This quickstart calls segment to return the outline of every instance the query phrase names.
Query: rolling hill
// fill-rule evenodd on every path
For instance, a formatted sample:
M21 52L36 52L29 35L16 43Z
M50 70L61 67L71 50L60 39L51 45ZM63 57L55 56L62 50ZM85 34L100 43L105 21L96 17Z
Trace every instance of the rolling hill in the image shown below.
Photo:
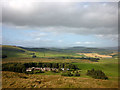
M53 54L53 55L57 53L60 54L69 54L84 53L96 53L103 54L107 55L118 51L107 49L95 48L81 47L71 47L62 49L60 48L32 48L24 47L14 46L6 45L2 45L2 53L3 55L7 55L9 57L32 57L32 53L41 54L41 56L44 52L48 54Z

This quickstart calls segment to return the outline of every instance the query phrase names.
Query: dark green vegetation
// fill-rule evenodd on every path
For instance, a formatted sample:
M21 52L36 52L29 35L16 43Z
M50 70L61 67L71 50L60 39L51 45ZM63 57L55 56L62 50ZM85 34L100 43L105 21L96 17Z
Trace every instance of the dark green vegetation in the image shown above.
M105 73L100 70L96 70L92 69L93 70L88 70L87 73L87 75L92 77L96 79L105 79L105 80L109 78L105 75Z
M80 73L78 71L74 71L70 72L72 71L66 71L68 72L64 72L60 75L65 76L80 76Z
M29 51L42 52L53 52L66 53L93 53L106 54L110 54L116 51L115 50L100 48L91 48L81 47L77 46L79 47L70 47L65 49L53 48L29 48L21 47L21 48Z
M33 67L40 67L45 68L43 67L56 68L58 69L63 68L68 68L74 70L78 69L75 65L68 63L44 63L38 62L40 63L8 63L2 64L2 70L5 71L11 71L15 72L24 73L26 72L26 68Z
M7 55L2 55L2 58L7 58Z
M31 56L28 51L25 50L21 48L15 46L11 46L6 45L2 46L2 56L3 54L2 58L3 56L12 57L30 57Z
M78 59L83 60L81 59L85 60L89 60L95 62L99 62L97 61L101 59L97 58L87 57L77 57L65 56L60 56L58 57L43 57L41 58L52 59Z

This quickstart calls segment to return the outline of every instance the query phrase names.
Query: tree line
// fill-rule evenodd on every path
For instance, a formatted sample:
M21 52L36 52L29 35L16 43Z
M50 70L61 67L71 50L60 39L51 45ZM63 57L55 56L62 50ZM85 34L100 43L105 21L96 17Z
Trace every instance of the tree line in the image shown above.
M97 61L101 59L97 58L87 57L76 57L66 56L63 56L59 57L46 57L44 58L53 59L83 59L92 61L97 62L99 62Z
M70 63L46 63L38 62L40 63L31 62L29 63L8 63L2 64L2 70L5 71L11 71L15 72L24 73L26 72L26 68L33 67L40 67L45 68L43 67L55 68L59 68L57 69L61 68L65 68L74 69L75 70L79 68L77 66Z

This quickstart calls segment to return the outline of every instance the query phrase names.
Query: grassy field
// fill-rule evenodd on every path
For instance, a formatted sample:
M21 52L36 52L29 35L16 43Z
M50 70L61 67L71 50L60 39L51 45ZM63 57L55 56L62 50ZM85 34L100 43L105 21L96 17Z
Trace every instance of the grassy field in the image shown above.
M118 87L118 83L117 81L109 80L104 80L89 78L85 77L87 78L79 77L68 77L57 75L37 75L35 74L31 75L27 75L22 73L6 72L8 71L4 72L3 71L3 75L2 80L3 80L2 87L5 88L116 88Z
M108 55L102 55L95 53L76 53L80 55L84 55L88 57L94 57L107 58L112 58L112 56Z
M117 88L118 86L118 59L117 57L109 58L103 58L98 61L100 62L93 62L89 60L79 59L55 59L41 58L43 57L53 57L66 56L83 57L82 55L78 55L75 53L66 53L56 52L46 51L44 56L44 52L29 51L18 47L6 46L4 46L3 53L4 55L5 53L8 57L3 59L2 62L2 63L19 62L23 63L30 62L41 62L62 63L71 63L77 66L78 66L79 69L81 69L80 75L81 75L80 77L76 77L72 76L72 77L61 76L61 73L48 72L35 74L28 74L11 72L7 71L3 71L2 79L3 83L2 84L3 88ZM101 70L107 75L109 79L107 80L94 79L86 75L88 69L89 70L93 68L96 69ZM34 54L38 57L36 58L32 58L32 57L31 53L36 53Z

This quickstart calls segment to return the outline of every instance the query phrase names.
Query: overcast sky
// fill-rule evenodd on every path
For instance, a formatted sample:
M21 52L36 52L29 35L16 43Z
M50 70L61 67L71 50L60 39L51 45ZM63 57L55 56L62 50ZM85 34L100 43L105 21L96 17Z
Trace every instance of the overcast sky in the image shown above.
M3 2L2 11L2 44L7 45L13 45L29 47L66 47L77 46L98 47L112 47L117 46L118 42L118 3L116 2L32 2L31 0L26 2L25 0L6 0L6 2Z

